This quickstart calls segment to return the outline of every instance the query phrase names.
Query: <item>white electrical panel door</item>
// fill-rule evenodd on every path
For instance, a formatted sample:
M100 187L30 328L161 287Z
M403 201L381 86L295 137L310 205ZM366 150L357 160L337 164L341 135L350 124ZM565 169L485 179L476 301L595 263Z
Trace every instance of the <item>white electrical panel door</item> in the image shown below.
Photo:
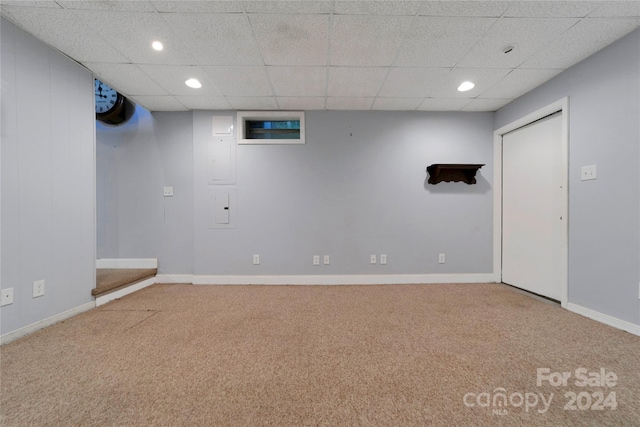
M212 184L223 181L228 181L232 179L232 151L232 142L221 138L216 138L208 140L208 180L210 184Z
M219 186L210 186L207 192L206 207L207 227L210 229L229 229L236 228L237 213L236 196L236 186L221 185Z
M212 136L223 135L231 135L233 131L233 116L213 116L212 121Z
M229 193L223 192L216 192L214 196L214 222L217 224L229 224Z

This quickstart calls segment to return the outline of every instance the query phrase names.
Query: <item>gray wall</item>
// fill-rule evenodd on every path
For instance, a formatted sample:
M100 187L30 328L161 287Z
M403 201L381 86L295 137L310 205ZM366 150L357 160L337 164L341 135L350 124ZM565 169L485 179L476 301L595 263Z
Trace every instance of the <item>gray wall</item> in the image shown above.
M14 304L1 307L1 322L0 333L5 334L92 301L91 291L95 286L95 242L94 219L95 193L95 156L92 75L79 65L53 50L7 21L1 18L1 47L2 101L1 124L2 129L1 160L1 287L14 289ZM33 281L45 279L45 296L32 298Z
M196 219L195 226L195 274L263 275L276 274L391 274L490 273L492 269L492 113L356 112L306 112L306 145L242 145L237 147L237 229L208 229L208 219L202 214L207 210L206 160L206 141L211 132L211 112L194 112L194 162ZM472 186L462 183L427 184L426 166L432 163L485 163L478 176L478 184ZM312 266L313 254L332 256L330 266ZM388 265L370 265L370 254L388 255ZM439 252L447 253L447 263L438 265L436 258ZM252 254L261 254L260 266L252 265Z
M135 115L125 125L111 126L96 122L97 157L97 230L98 258L158 258L160 273L193 274L193 193L192 114L188 112L151 113L137 106ZM174 186L174 197L163 198L164 186Z
M230 187L237 191L234 210L236 229L209 229L212 214L207 177L207 141L211 138L213 114L235 116L235 112L149 113L140 108L130 123L120 127L97 126L98 168L98 257L158 257L160 272L167 274L195 273L200 275L333 274L384 273L389 274L490 273L492 268L492 113L450 113L310 112L306 113L307 143L302 145L237 146L237 178ZM461 183L426 184L426 165L438 162L487 163L478 176L478 185L471 186ZM331 265L318 267L312 265L312 255L331 255ZM388 265L370 265L368 255L387 253ZM174 186L174 198L162 198L162 186ZM447 264L437 264L437 253L447 253ZM252 254L261 254L261 265L252 266Z
M496 113L496 129L563 97L569 96L569 122L570 130L569 165L569 301L573 303L640 325L638 290L640 277L640 29L566 71L547 83L516 100ZM598 179L594 181L580 181L581 166L597 164Z

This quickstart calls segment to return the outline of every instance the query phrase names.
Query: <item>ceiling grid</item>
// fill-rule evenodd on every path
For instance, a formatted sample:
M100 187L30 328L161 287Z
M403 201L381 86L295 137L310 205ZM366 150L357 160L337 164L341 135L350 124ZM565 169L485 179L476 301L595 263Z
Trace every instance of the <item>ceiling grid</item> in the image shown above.
M199 109L278 110L408 110L431 111L494 111L550 79L562 71L640 27L640 1L592 0L471 1L351 0L301 0L283 1L261 0L167 1L141 0L0 0L0 15L76 61L135 102L152 111L174 111ZM474 81L475 87L466 93L455 90L463 80ZM203 84L201 89L187 88L183 81L196 77ZM164 51L156 52L150 46L155 39L164 43ZM514 46L510 53L503 53L506 46Z

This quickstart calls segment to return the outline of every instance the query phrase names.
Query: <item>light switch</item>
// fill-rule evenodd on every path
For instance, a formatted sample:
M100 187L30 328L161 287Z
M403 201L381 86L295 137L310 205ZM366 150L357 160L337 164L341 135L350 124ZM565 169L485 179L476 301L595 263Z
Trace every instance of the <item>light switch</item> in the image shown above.
M585 181L588 180L593 180L597 179L597 169L596 165L591 165L587 166L583 166L581 169L581 180Z
M171 186L166 186L168 187L164 187L163 193L164 197L173 197L173 187Z

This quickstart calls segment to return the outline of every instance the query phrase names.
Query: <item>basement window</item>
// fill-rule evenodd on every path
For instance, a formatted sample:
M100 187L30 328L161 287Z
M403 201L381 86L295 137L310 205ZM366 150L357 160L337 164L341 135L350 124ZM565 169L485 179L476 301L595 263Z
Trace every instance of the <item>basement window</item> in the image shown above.
M272 111L269 112L261 111L255 112L238 112L238 144L305 144L305 133L304 112Z

